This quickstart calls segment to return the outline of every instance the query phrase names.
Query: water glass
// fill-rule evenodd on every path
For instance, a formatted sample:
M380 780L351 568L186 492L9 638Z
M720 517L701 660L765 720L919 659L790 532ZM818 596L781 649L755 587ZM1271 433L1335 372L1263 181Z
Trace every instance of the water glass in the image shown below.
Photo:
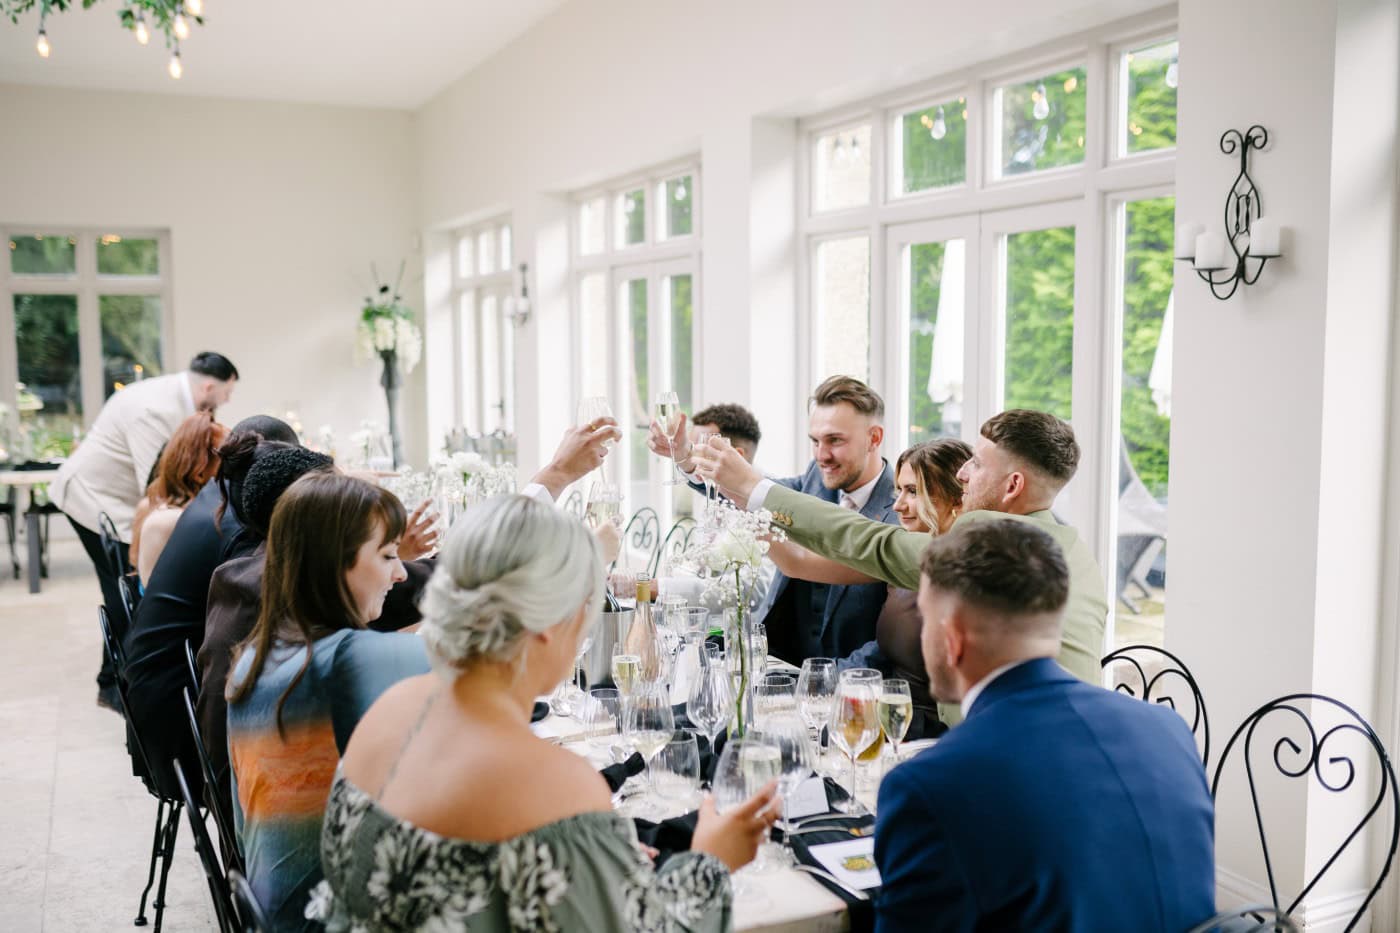
M794 709L771 714L758 724L758 730L750 737L779 749L780 758L779 789L783 810L784 844L774 860L782 864L793 864L795 860L786 834L790 827L787 814L789 797L799 784L811 775L813 769L814 751L808 738L806 725Z
M724 813L742 804L782 775L782 752L771 743L750 737L728 741L716 767L713 785L713 791L717 812ZM757 860L752 864L733 876L736 900L756 901L764 897L746 879L750 873L763 870L765 866Z
M815 657L804 660L797 680L796 691L799 710L807 726L812 732L814 741L819 740L821 731L829 721L837 683L837 667L835 659Z
M657 753L651 765L653 785L658 795L665 799L691 803L699 789L700 773L700 760L699 745L695 733L679 729Z
M761 729L766 718L783 713L796 714L796 680L790 673L778 671L767 672L754 686L754 710L756 722Z

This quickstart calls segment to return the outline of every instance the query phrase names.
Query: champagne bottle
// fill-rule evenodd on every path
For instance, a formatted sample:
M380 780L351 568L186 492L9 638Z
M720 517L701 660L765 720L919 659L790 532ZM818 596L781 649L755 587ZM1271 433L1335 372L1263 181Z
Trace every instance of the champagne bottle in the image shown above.
M638 573L636 585L636 602L632 624L625 637L624 643L628 653L637 655L640 660L640 679L647 683L654 683L663 679L665 674L664 664L665 660L660 638L652 612L651 598L651 577L645 573Z

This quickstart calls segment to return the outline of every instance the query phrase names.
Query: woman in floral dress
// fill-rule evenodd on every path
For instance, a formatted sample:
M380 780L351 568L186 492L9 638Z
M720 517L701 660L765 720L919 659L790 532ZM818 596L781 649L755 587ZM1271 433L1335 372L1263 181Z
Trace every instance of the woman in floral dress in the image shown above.
M349 744L328 803L322 838L323 883L313 894L306 912L333 930L373 931L638 930L721 931L731 927L728 873L750 861L776 815L771 786L744 804L719 816L709 800L701 808L691 851L671 857L658 872L639 846L631 821L613 813L608 785L585 759L533 735L528 726L534 698L552 690L570 671L580 638L599 616L603 565L591 534L575 518L523 496L507 496L474 507L452 530L423 600L423 636L435 673L405 680L384 694L361 721Z

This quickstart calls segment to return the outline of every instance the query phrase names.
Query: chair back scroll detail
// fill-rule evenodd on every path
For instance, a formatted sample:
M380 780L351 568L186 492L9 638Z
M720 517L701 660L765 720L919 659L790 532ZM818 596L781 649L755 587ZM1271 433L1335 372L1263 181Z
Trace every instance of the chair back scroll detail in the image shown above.
M1131 645L1115 650L1101 659L1101 668L1112 673L1115 679L1110 685L1114 690L1144 701L1168 706L1181 715L1202 747L1201 756L1203 765L1209 764L1210 730L1205 701L1199 686L1187 667L1176 655L1152 645Z

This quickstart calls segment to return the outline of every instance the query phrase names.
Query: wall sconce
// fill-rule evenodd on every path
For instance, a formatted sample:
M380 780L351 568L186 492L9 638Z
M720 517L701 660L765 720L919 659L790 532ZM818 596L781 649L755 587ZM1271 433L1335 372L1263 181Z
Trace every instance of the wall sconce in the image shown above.
M522 262L517 266L513 281L512 295L506 301L506 313L515 326L519 327L528 322L531 306L528 290L528 263Z
M1240 152L1240 170L1227 195L1224 211L1226 236L1207 232L1201 224L1185 223L1177 225L1174 256L1178 260L1191 261L1196 272L1209 286L1216 298L1226 300L1232 296L1241 282L1249 286L1256 283L1267 260L1281 256L1280 241L1282 228L1273 220L1262 216L1262 198L1248 172L1250 149L1259 150L1268 143L1268 132L1258 124L1242 133L1235 129L1227 130L1220 139L1220 150L1228 156ZM1252 275L1247 260L1256 260Z

